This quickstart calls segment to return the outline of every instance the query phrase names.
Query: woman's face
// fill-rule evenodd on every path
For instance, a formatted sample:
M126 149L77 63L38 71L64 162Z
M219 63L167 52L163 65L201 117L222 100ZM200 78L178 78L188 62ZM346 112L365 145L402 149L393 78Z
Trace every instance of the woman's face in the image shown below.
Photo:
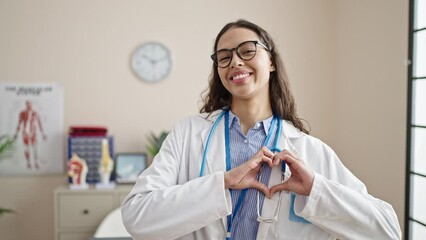
M228 67L222 68L218 67L218 71L221 81L224 86L232 95L233 101L238 99L245 100L253 99L259 97L269 97L269 80L270 72L276 70L272 64L269 53L266 49L259 45L256 46L257 50L255 56L249 60L243 60L237 56L236 51L233 51L232 60ZM254 32L245 28L232 28L224 33L218 41L217 50L235 48L243 42L256 40L261 42L259 36Z

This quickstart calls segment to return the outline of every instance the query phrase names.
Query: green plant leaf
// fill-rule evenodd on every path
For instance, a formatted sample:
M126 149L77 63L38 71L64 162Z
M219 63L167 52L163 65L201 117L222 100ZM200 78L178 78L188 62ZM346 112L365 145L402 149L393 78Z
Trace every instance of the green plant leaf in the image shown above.
M155 157L155 156L159 151L163 142L167 136L169 132L165 131L163 131L158 135L157 135L152 132L148 135L147 139L148 141L148 145L146 146L148 153L152 156L150 157Z
M1 208L0 209L0 215L2 215L6 213L17 213L15 211L11 209Z
M1 156L7 152L12 150L14 146L15 140L14 138L7 135L1 135L0 138L0 156Z

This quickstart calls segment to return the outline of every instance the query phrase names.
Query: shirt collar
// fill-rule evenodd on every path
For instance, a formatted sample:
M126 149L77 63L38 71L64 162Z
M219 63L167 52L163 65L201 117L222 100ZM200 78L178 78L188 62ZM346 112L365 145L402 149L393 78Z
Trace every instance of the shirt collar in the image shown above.
M258 127L262 127L266 135L267 133L268 135L269 130L273 117L274 116L271 116L266 119L260 121L256 123L256 125L259 124L261 125ZM229 111L229 124L228 128L232 128L230 127L234 124L237 124L241 126L239 118L234 113L233 115L232 111Z
M282 134L287 137L290 138L299 138L307 135L295 127L294 128L294 124L287 120L282 120L283 125L282 126ZM223 110L219 109L209 113L203 113L199 115L202 118L212 123L213 124L216 120Z

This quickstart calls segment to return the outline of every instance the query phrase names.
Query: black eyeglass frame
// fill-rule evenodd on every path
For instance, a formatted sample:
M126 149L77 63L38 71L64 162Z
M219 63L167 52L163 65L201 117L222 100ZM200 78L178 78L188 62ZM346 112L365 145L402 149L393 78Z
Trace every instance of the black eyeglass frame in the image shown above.
M241 43L236 47L231 49L221 49L217 51L210 56L216 66L220 68L225 68L229 66L231 64L233 56L233 51L235 50L238 57L243 60L246 61L253 59L256 55L257 51L257 47L255 49L256 52L255 53L251 58L247 59L242 58L242 57L237 49L243 45L249 42L254 43L256 47L257 45L259 45L265 49L266 51L271 52L267 46L261 42L257 40L248 40L250 41L245 41ZM219 66L217 58L217 53L220 52L224 52L222 51L226 51L230 53L230 58L229 63L225 66Z

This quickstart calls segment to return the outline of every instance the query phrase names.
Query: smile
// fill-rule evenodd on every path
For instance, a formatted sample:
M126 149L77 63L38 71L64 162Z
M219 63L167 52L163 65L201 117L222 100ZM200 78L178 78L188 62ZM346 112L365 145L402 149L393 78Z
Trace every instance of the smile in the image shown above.
M250 74L249 73L245 73L243 74L239 74L235 76L231 77L231 80L237 80L245 78L250 76Z

